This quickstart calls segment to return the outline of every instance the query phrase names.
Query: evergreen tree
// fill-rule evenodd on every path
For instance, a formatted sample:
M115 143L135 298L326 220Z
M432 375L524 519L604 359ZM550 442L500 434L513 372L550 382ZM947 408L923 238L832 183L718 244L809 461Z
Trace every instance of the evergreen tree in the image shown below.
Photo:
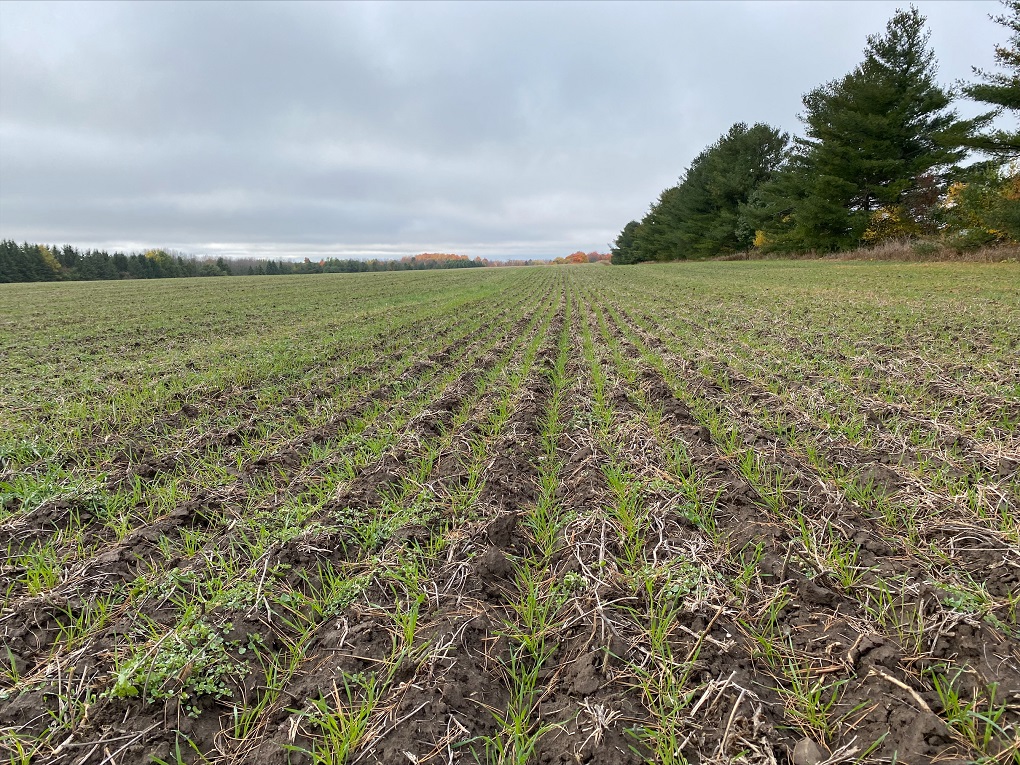
M54 252L63 269L72 269L76 267L79 257L78 251L73 247L66 244L63 248L59 249L54 248Z
M630 221L618 236L611 248L611 263L618 265L638 263L641 259L638 249L639 232L641 225L638 221Z
M0 242L0 283L7 283L24 281L20 254L18 246L13 240L4 240Z
M1020 0L1004 0L1003 4L1007 12L1001 15L992 17L994 21L1011 31L1008 44L995 47L995 61L1005 72L987 72L974 68L974 74L984 81L963 86L963 93L974 100L991 105L997 109L989 117L1006 110L1020 116ZM968 144L998 158L1005 159L1020 156L1020 130L1010 131L1003 129L973 137Z
M672 207L667 216L675 230L676 256L682 259L713 256L749 249L753 243L754 229L745 225L743 218L748 199L761 184L770 179L782 159L789 137L776 129L760 123L749 128L743 123L738 123L694 160L671 200Z
M45 245L16 244L13 240L0 241L0 283L43 281L54 281L63 277L61 264L53 253L53 249Z
M680 255L677 238L676 199L679 194L679 186L674 186L664 190L640 223L639 227L635 232L635 262L646 261L668 261L678 259Z
M951 95L936 84L937 63L929 46L924 17L914 8L896 12L882 36L869 36L864 61L850 74L815 89L803 98L807 138L796 139L796 149L783 175L773 188L757 197L757 213L765 235L791 249L840 250L860 245L874 220L891 217L901 222L901 233L920 233L915 211L907 200L916 199L918 187L934 177L942 183L945 172L966 154L959 146L974 124L960 121L950 107ZM761 213L769 209L774 217L762 222Z
M697 156L676 186L664 190L640 223L632 220L622 231L611 250L613 264L624 264L650 260L661 261L707 257L749 248L754 242L754 228L745 221L745 208L753 192L773 175L783 158L788 136L769 126L759 123L750 128L744 123L736 123L727 133Z

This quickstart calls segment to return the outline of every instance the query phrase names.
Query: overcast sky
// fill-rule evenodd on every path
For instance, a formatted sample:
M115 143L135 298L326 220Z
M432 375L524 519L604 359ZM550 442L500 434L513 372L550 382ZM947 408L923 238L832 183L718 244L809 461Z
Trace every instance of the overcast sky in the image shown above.
M640 218L661 190L673 184L695 156L734 123L763 121L798 134L802 93L855 67L870 33L880 33L900 2L454 3L20 3L0 3L0 238L135 250L159 245L202 255L369 256L439 251L494 257L556 256L579 249L604 251L629 219ZM943 84L971 76L970 66L993 68L993 46L1006 41L1006 30L988 19L998 2L916 2L927 18Z

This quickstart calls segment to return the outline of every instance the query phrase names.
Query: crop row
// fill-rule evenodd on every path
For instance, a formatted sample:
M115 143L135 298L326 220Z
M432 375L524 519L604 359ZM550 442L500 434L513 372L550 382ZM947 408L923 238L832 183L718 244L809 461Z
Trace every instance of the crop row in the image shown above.
M939 342L917 342L906 329L880 342L852 323L865 303L875 311L872 330L931 310L912 281L892 295L863 272L827 288L809 271L800 282L725 285L693 266L686 269L524 269L494 275L414 274L416 295L389 314L364 309L342 335L342 317L310 326L289 365L283 333L274 363L237 374L211 398L198 372L182 397L156 395L147 424L134 413L60 442L63 454L45 447L51 423L29 416L17 431L41 440L34 451L8 452L1 639L0 740L15 762L293 763L776 762L1011 762L1020 758L1020 567L1010 349L996 319L976 326L974 346L994 380L966 373ZM362 306L388 304L382 278L362 286ZM279 315L311 310L297 291L278 300ZM802 307L830 328L818 335L797 317ZM932 418L933 381L953 389ZM211 320L196 335L196 356L215 336ZM995 287L984 285L981 299L1012 309ZM865 415L885 395L897 404L874 418Z

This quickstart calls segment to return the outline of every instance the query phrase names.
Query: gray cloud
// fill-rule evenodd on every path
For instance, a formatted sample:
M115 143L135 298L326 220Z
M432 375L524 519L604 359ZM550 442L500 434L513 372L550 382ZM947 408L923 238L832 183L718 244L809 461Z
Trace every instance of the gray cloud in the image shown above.
M881 32L897 3L396 3L388 4L262 3L7 3L0 19L0 237L121 247L164 245L196 253L401 254L437 249L485 256L562 254L577 249L604 249L628 220L639 217L661 190L673 183L695 155L736 121L764 121L797 133L801 94L857 64L868 33ZM995 2L922 2L945 83L970 76L971 65L991 67L993 46L1005 33L986 18L1000 8Z

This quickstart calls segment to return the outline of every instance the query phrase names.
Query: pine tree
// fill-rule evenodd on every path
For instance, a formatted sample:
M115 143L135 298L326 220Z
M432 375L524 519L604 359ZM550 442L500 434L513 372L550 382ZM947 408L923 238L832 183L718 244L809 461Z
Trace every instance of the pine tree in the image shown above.
M962 88L963 93L973 100L988 104L996 108L989 117L1006 110L1020 114L1020 0L1004 0L1003 4L1008 13L991 17L993 21L1007 28L1011 32L1008 45L995 46L995 62L1007 72L986 72L977 68L973 69L975 75L984 81L967 85ZM968 144L996 158L1005 159L1020 156L1020 130L1010 131L1004 129L976 136Z
M0 283L20 282L25 280L22 267L20 248L13 240L4 240L0 242Z
M764 223L765 233L791 249L839 250L852 248L865 241L869 226L878 218L891 217L902 223L900 234L921 233L914 201L920 185L929 186L933 176L942 184L943 174L966 154L959 146L974 124L959 120L949 107L952 95L936 83L937 66L923 17L915 8L895 13L882 36L870 35L863 62L852 73L809 92L803 99L807 137L796 139L796 149L777 185L758 197L759 222L763 199L769 198L774 218Z
M774 173L784 154L788 136L767 125L757 123L749 129L745 123L737 123L717 141L699 154L681 178L678 185L665 189L641 221L628 223L612 247L612 262L617 265L645 261L666 261L707 257L750 248L754 239L754 229L745 221L744 209L752 193Z
M676 198L679 194L679 186L674 186L664 190L641 221L639 227L635 232L635 248L637 255L637 261L668 261L681 258L677 237Z
M749 129L745 123L737 123L716 142L699 154L685 174L671 203L667 216L671 223L678 257L683 259L714 256L748 249L753 243L754 229L746 226L743 220L744 210L749 198L760 185L770 179L782 159L789 136L765 124L756 124Z
M632 264L638 262L642 259L638 248L639 233L641 225L638 221L630 221L620 233L611 248L611 262L616 265Z

